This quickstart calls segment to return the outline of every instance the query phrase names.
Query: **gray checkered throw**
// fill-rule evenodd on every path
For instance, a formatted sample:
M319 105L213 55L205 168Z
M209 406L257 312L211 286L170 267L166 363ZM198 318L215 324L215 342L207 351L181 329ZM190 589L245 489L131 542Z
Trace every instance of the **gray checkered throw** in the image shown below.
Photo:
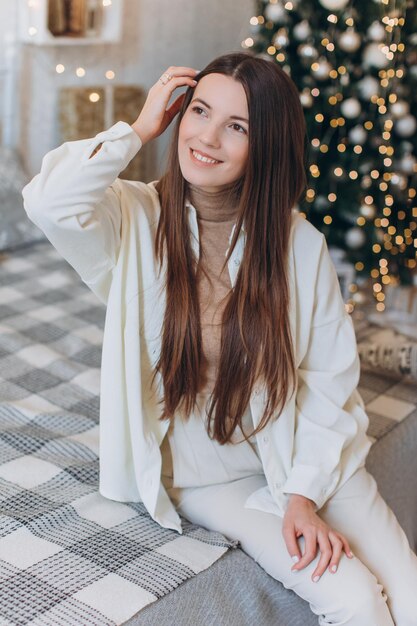
M81 626L122 624L144 607L173 590L183 582L208 567L239 542L227 540L221 533L210 532L182 518L183 534L159 526L150 516L142 503L118 503L105 498L98 493L99 373L105 308L49 243L43 243L0 257L0 626Z

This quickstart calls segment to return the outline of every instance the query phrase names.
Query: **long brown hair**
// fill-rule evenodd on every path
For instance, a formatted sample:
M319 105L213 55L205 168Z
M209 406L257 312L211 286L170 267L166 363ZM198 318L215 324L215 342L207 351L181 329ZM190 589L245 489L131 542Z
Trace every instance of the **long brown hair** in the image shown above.
M230 292L223 314L219 367L208 413L208 435L214 411L213 438L222 444L229 442L236 426L240 425L255 382L261 376L269 397L262 418L254 433L259 432L276 412L276 418L284 407L291 384L293 394L296 388L296 369L289 320L289 288L287 263L293 208L307 185L305 166L305 120L297 89L290 77L274 62L243 52L224 54L213 60L197 76L196 81L213 72L230 76L241 83L246 93L249 115L249 135L248 158L245 172L239 183L239 206L236 227L225 263L230 259L244 221L246 238L243 257L234 287ZM182 175L178 157L178 139L180 122L192 98L193 89L188 87L176 121L169 150L166 171L156 185L162 207L156 235L155 248L161 267L163 263L163 242L166 246L167 263L166 284L166 306L163 325L161 355L155 367L162 375L164 391L164 410L159 419L173 419L176 409L182 406L188 419L198 393L202 359L202 340L197 285L199 264L192 251L190 230L185 205L188 184Z

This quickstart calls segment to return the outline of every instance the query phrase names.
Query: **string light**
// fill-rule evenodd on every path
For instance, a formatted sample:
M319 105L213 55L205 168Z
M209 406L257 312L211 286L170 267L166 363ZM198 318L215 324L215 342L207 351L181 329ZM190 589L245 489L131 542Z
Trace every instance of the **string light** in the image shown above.
M242 43L242 47L245 48L249 48L253 46L254 45L254 41L251 37L247 37Z
M45 8L45 2L47 5L47 0L27 0L26 4L30 22L32 22L28 28L27 33L34 43L50 43L50 33L44 25L40 31L35 25L40 23L42 12ZM50 61L50 53L43 55L41 47L37 56L37 60L42 62L42 56L47 57L48 61L45 65L49 71L54 67L56 74L63 74L71 72L78 78L84 78L86 74L86 69L81 66L67 69L66 65L61 62L55 62L54 66ZM74 45L87 41L90 37L78 37L56 36L52 39L58 44L62 42ZM112 0L102 0L101 4L105 10L104 19L108 19L109 22L113 22L111 13L107 13L112 9ZM103 73L106 80L114 80L116 74L115 70L110 68ZM102 57L102 53L98 52L95 57L89 63L94 66ZM98 43L106 43L106 38L90 38ZM39 35L39 42L36 40Z

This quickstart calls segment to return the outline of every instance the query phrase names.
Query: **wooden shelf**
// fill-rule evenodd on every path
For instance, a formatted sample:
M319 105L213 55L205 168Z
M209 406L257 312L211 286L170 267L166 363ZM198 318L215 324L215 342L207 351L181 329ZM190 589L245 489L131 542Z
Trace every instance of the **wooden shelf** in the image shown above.
M53 34L48 26L51 22L51 13L54 1L59 2L60 0L19 0L19 37L22 42L35 45L66 46L93 45L107 43L118 43L121 39L123 0L111 0L110 4L103 5L102 0L96 0L95 5L96 9L97 27L91 35L80 35L76 33L68 35L69 25L62 34ZM72 0L80 3L77 7L80 13L79 24L86 24L87 14L84 20L84 13L91 4L92 0ZM70 0L61 0L64 8Z

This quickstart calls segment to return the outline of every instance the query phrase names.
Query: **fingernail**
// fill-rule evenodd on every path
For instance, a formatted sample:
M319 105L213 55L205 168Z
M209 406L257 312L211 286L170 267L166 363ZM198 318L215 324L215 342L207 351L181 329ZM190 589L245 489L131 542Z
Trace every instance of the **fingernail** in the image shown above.
M321 576L318 575L314 576L313 581L313 582L317 583L319 581L320 577Z
M197 85L197 81L193 79L192 78L192 82L196 83Z
M337 570L337 565L332 565L330 569L332 573L335 573Z
M293 562L296 563L298 563L300 559L299 558L297 555L294 555L291 557Z
M354 556L352 552L349 552L348 554L349 558L353 558Z

